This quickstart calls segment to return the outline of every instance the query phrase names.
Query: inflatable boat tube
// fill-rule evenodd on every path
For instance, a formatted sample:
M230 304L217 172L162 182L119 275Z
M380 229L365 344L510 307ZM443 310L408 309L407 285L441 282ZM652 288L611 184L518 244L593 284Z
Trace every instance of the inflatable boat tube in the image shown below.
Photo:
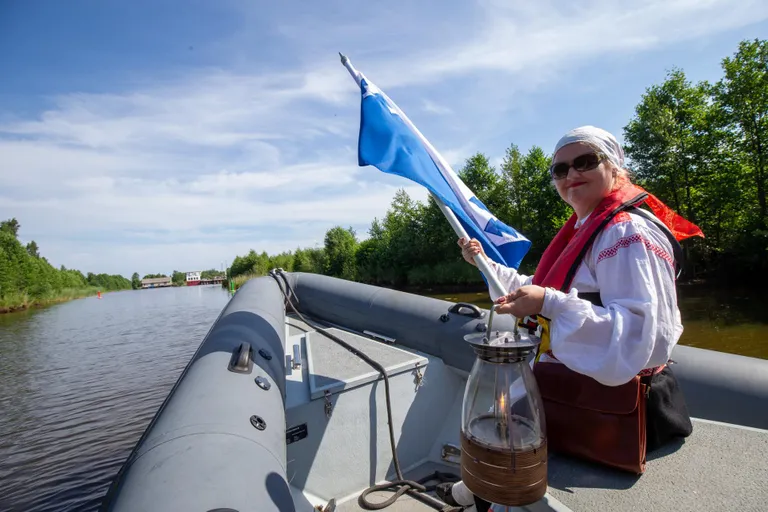
M266 277L247 282L230 301L207 335L115 479L102 505L102 510L119 512L156 510L264 512L293 511L294 507L286 479L286 452L284 347L285 329L284 298L274 279Z

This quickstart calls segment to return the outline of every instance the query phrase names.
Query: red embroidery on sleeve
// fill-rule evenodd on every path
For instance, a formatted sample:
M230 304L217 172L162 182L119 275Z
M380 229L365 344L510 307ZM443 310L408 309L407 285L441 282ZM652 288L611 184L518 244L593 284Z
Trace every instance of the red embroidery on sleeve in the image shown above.
M598 265L603 260L616 256L620 248L628 248L632 243L643 243L648 250L666 261L671 265L674 266L674 259L665 249L644 238L641 234L636 233L629 236L620 238L612 247L605 249L599 253L597 261Z

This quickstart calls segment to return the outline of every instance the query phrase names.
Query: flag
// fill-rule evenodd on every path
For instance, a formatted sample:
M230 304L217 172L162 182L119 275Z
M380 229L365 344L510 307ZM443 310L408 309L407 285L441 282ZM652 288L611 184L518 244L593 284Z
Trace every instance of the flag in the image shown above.
M404 177L425 187L453 212L470 237L480 241L487 255L497 263L517 269L532 244L527 238L495 217L466 185L406 116L388 96L357 71L351 70L361 88L361 117L358 147L358 162L360 166L371 165L383 172Z

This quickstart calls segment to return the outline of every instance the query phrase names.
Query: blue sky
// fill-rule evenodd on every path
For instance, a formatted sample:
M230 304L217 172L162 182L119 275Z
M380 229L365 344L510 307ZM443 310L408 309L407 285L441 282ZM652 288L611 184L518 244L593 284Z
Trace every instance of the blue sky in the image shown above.
M575 126L593 123L619 136L646 87L659 82L673 65L682 68L693 81L719 79L721 59L732 54L741 40L768 35L768 3L756 0L573 1L447 0L438 3L391 1L385 3L226 1L5 1L0 4L0 218L17 217L23 241L34 239L51 263L93 272L140 273L216 268L251 249L273 253L321 244L325 231L334 225L353 226L363 238L373 218L384 215L397 188L405 188L414 198L425 199L426 191L398 177L357 166L356 149L360 99L356 85L339 62L337 51L345 52L360 71L385 91L457 170L473 152L482 151L497 164L511 142L525 150L537 144L549 152L562 133Z

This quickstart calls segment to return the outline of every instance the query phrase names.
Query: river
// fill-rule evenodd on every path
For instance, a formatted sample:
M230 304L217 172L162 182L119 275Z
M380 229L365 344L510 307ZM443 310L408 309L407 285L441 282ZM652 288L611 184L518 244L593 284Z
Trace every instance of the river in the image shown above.
M0 315L0 511L54 511L95 510L116 473L229 298L227 291L216 285L107 293L100 300L95 297L77 300L43 309Z
M203 286L106 293L101 300L92 297L37 310L0 315L0 511L85 511L96 510L111 481L229 298L227 291L215 286ZM768 297L740 291L680 286L680 301L685 328L681 343L768 359ZM488 293L439 295L450 300L472 302L488 308Z

